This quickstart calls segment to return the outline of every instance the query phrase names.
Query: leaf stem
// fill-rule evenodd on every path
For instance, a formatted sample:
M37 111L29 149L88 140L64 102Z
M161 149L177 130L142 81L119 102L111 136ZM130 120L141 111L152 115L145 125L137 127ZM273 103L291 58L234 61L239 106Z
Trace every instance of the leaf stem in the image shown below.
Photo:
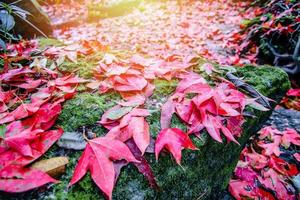
M82 134L85 141L86 139L87 143L89 140L87 136L86 135L86 131L85 126L83 126L83 129Z

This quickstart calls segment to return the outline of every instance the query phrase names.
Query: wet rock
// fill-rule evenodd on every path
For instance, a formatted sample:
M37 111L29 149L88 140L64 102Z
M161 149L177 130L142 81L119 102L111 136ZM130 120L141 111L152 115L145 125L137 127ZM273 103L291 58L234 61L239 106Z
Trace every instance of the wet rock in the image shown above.
M232 173L236 166L241 151L249 138L259 130L272 112L267 112L253 111L257 118L247 118L242 136L239 140L240 146L233 143L226 144L226 143L221 144L207 137L201 140L194 137L193 141L200 151L183 150L182 166L178 166L169 154L162 155L157 163L153 154L147 154L146 158L151 166L160 187L159 191L153 190L148 184L146 179L138 171L135 166L131 165L124 167L116 184L113 194L113 199L189 199L219 199L223 197ZM261 92L261 94L274 98L278 103L290 86L287 75L281 70L268 67L257 67L250 66L238 69L238 75ZM102 195L88 175L81 182L73 187L66 193L62 186L54 185L54 195L58 198L63 197L69 199L104 199ZM160 110L155 111L147 118L152 136L155 137L160 129ZM168 92L160 93L165 90L160 82L161 87L160 90L155 92L153 96L158 100L152 100L149 106L155 108L152 103L156 102L165 97L169 96ZM73 101L80 102L76 106L79 111L89 110L84 101L74 99ZM177 117L172 120L172 127L179 127L184 130L186 128ZM70 159L70 168L73 169L77 163L78 155L74 159ZM66 186L72 175L71 169L62 184ZM62 111L62 116L65 113L78 116L70 110L67 102L68 110ZM62 124L68 124L72 121L65 117ZM105 130L101 129L97 134L100 135L105 134Z
M292 128L296 130L296 131L300 133L300 112L295 110L280 108L274 110L270 118L266 123L265 126L273 126L282 131L286 128Z

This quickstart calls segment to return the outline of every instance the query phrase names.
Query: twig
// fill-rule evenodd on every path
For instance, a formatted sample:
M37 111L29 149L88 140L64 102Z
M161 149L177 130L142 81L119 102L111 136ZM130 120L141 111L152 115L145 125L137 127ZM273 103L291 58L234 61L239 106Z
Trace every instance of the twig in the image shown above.
M47 38L49 37L38 28L36 26L26 19L25 19L21 16L19 14L15 14L18 18L19 16L19 18L27 23L35 29L46 38Z
M82 134L85 141L86 139L87 143L89 140L86 134L85 126L83 126L83 130Z
M260 93L254 88L250 85L246 83L236 76L231 73L227 73L226 76L226 78L230 81L238 88L240 88L248 92L251 97L257 98L257 100L256 101L263 105L265 107L271 110L272 108L269 101L267 97L266 97Z
M201 200L206 194L208 190L206 188L205 191L195 200Z

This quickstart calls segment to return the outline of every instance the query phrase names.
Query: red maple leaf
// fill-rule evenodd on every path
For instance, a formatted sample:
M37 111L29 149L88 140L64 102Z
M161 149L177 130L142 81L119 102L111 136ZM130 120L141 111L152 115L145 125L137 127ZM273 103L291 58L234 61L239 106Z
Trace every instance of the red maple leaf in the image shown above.
M39 170L27 168L23 168L22 166L14 165L10 165L0 170L0 190L2 191L14 193L24 192L35 188L39 187L48 183L57 183L58 181L52 178L47 174L46 173Z
M0 81L5 82L3 83L8 82L14 79L18 79L20 76L27 75L34 73L36 72L32 70L24 67L25 68L21 68L13 69L9 70L8 72L0 75Z
M126 107L122 107L118 105L105 112L100 122L101 124L110 129L106 136L110 138L116 139L124 142L132 138L139 149L143 155L150 142L150 134L148 122L144 118L149 115L148 111L144 109L135 108L131 110ZM109 119L109 117L116 117L113 119Z
M30 144L37 138L40 133L44 132L43 130L39 129L32 130L30 127L29 129L25 129L25 130L15 135L9 137L5 137L4 140L4 141L8 147L9 148L18 152L24 156L27 156L32 157L33 155Z
M244 94L238 91L232 86L225 83L221 83L214 89L204 82L202 76L192 73L183 76L183 80L179 83L175 93L174 93L162 107L161 118L161 122L162 128L168 128L170 124L173 113L175 112L189 127L188 133L200 134L198 132L205 128L213 139L222 143L221 132L224 134L228 141L232 141L238 144L238 143L234 136L240 136L242 130L241 126L244 120L242 113L248 101ZM191 99L185 96L188 94L198 94ZM225 127L225 121L227 121L227 125Z
M252 167L237 167L235 170L235 176L239 179L243 181L246 181L250 183L254 184L254 183L258 176L257 172L256 172L252 169L250 168Z
M272 140L272 138L276 135L282 135L282 133L278 130L270 126L266 126L268 127L265 127L259 131L260 137L259 135L259 139L263 139L268 138L268 139Z
M284 160L280 158L276 157L273 154L270 158L269 163L269 167L275 170L283 175L291 177L296 175L300 173L299 172L296 165L294 164L290 164Z
M76 167L71 181L70 186L78 182L89 170L92 178L98 187L107 195L109 199L112 199L112 193L115 181L115 171L113 161L121 160L125 160L129 162L138 162L132 154L127 146L123 142L105 137L99 137L89 141Z
M20 147L17 147L20 141L20 139L16 140L15 144L12 139L9 144L13 144L14 149L5 144L5 148L1 151L3 152L0 151L0 169L12 164L23 166L24 166L32 162L41 156L60 138L63 133L63 129L59 129L57 130L53 130L42 132L38 131L33 139L27 142L27 145L22 145L21 143ZM25 156L23 155L24 151L27 155L27 152L31 153L31 156ZM22 146L24 146L28 149L21 149Z
M297 146L300 146L300 135L293 129L287 128L284 132L283 130L283 135L281 139L281 144L285 147L287 148L291 145L289 144L293 144Z
M253 152L252 153L248 152L247 151L244 155L245 157L245 161L248 161L251 166L255 169L262 169L266 166L268 165L268 158L264 155L259 154L253 150Z
M256 197L257 196L255 190L254 192L253 184L246 181L232 180L231 180L229 184L229 191L233 197L237 199L238 200L245 199L243 198L248 197L252 199L255 199Z
M258 144L262 149L263 147L263 154L269 156L273 154L276 154L274 155L279 156L282 152L280 150L281 136L277 135L273 137L273 141L270 143L265 143L264 141L260 141Z
M286 96L287 95L289 96L300 97L300 89L299 88L297 89L291 89L287 92Z
M156 160L158 160L159 154L161 150L165 148L172 153L178 165L181 161L181 150L185 148L193 150L197 150L197 149L194 145L191 140L186 133L177 128L166 128L168 129L163 129L158 135L155 144L155 152Z

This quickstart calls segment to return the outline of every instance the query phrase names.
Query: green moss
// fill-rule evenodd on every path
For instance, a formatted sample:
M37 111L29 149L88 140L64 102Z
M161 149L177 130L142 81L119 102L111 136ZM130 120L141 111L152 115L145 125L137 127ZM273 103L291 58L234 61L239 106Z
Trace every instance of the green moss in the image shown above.
M0 60L0 69L1 71L4 65L4 61L1 57Z
M259 24L261 21L261 15L260 17L256 17L252 19L248 20L243 20L242 23L245 27L249 27L255 25L255 24Z
M43 49L44 48L52 46L60 47L58 46L64 46L64 43L56 39L48 38L40 38L38 39L39 47Z
M248 65L242 68L238 68L237 74L241 77L244 77L244 81L253 86L264 95L266 95L277 92L278 91L278 87L279 85L282 89L283 92L291 87L288 76L284 71L278 68L270 66L256 66Z
M80 60L77 62L76 63L67 61L62 63L59 67L60 70L64 72L72 72L83 78L92 78L93 76L93 69L97 66L97 62L88 62L84 60Z
M78 94L75 98L69 101L64 104L62 113L60 115L58 120L58 124L66 131L72 131L78 129L79 127L93 125L98 121L105 110L109 107L115 104L115 103L120 97L116 94L109 94L101 95L97 94L81 93L83 94Z
M155 87L155 91L153 95L155 99L156 96L162 97L160 96L167 96L172 94L175 90L177 86L178 82L178 80L173 79L170 81L160 79L156 79L154 82Z

